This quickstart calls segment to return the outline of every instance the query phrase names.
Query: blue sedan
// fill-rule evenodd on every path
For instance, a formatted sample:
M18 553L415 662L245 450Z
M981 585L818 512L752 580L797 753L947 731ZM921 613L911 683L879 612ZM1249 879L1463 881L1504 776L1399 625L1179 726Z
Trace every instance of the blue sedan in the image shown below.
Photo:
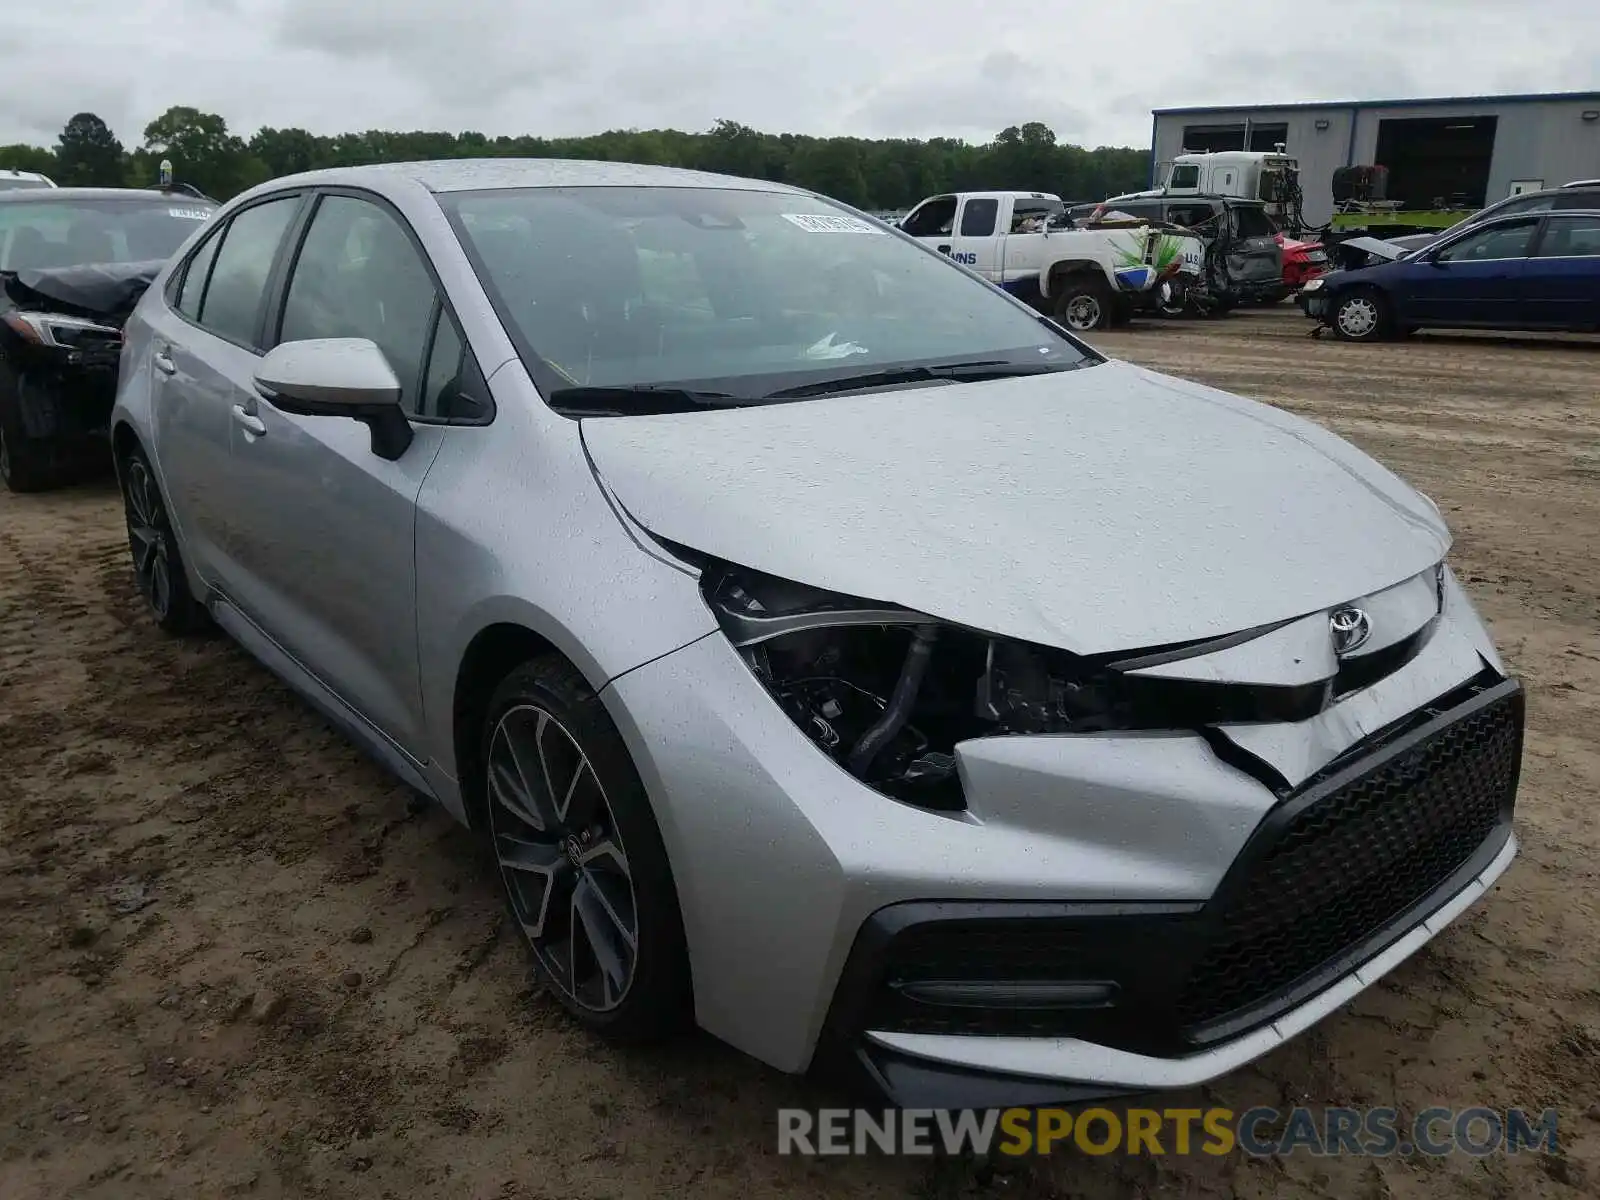
M1305 285L1298 301L1307 316L1325 323L1347 341L1373 341L1427 327L1576 331L1600 331L1600 210L1569 211L1511 216L1484 222L1396 260L1333 273Z

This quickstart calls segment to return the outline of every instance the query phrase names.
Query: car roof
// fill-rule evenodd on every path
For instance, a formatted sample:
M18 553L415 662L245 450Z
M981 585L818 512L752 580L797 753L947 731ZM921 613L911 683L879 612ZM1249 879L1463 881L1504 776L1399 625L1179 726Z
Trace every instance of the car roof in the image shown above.
M557 159L487 158L403 162L323 169L275 179L267 187L276 188L289 185L358 186L399 178L413 181L436 193L479 190L594 186L641 187L698 187L810 195L809 191L783 184L680 168L615 162Z
M187 206L198 204L216 205L214 200L200 200L183 193L171 193L154 189L78 187L0 190L0 203L62 203L78 200L93 200L140 199L181 203Z
M1537 220L1545 218L1591 217L1600 216L1600 202L1593 206L1525 212L1496 214L1476 224L1474 228L1486 225L1508 223L1523 220ZM1459 233L1466 234L1470 230L1464 227Z

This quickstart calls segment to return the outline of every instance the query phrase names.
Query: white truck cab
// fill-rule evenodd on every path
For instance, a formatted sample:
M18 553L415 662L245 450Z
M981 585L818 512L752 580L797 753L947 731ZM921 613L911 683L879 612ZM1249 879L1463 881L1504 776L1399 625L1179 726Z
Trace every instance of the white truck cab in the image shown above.
M1100 328L1127 317L1139 307L1154 307L1153 291L1160 281L1182 274L1200 280L1204 270L1204 249L1198 237L1142 224L1112 229L1073 229L1059 197L1043 192L997 191L942 194L922 200L899 224L902 231L925 242L995 284L1046 311L1076 331Z
M1220 151L1216 152L1179 154L1169 166L1163 190L1166 195L1198 194L1229 196L1272 202L1276 197L1275 179L1298 175L1298 163L1294 157L1281 153L1250 151Z

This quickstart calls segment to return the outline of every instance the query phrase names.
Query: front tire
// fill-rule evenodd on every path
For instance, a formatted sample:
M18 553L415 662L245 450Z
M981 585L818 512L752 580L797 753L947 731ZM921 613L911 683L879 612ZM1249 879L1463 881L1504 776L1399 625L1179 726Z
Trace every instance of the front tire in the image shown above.
M485 829L513 921L522 934L538 975L569 1013L594 1031L627 1042L658 1040L686 1026L692 1012L688 958L676 891L663 842L647 795L621 737L592 688L565 659L550 654L521 664L498 686L490 702L482 736Z
M5 361L0 360L0 480L13 493L33 493L48 490L57 483L57 473L51 449L47 442L27 436L22 426L21 409L21 390L25 383L23 375Z
M1388 305L1383 295L1375 289L1366 287L1353 290L1338 299L1334 306L1331 323L1337 336L1344 340L1355 342L1371 342L1380 340L1388 335L1391 323Z
M1055 319L1075 332L1083 333L1108 327L1111 319L1112 299L1109 290L1101 280L1086 276L1078 276L1067 279L1055 299Z
M160 488L148 459L140 449L134 448L124 456L118 472L134 569L135 586L158 626L166 632L180 636L204 627L205 611L191 593L177 540L169 521Z

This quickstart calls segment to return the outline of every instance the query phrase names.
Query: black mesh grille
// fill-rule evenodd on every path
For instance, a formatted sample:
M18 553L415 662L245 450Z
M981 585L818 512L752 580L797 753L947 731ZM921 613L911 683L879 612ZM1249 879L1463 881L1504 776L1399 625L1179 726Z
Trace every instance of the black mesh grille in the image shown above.
M1213 916L1218 934L1192 972L1178 1005L1183 1025L1203 1025L1255 1005L1359 945L1442 884L1471 858L1507 813L1517 782L1520 752L1520 696L1514 694L1470 714L1299 811L1263 845L1247 850L1245 877L1225 883L1223 901Z

